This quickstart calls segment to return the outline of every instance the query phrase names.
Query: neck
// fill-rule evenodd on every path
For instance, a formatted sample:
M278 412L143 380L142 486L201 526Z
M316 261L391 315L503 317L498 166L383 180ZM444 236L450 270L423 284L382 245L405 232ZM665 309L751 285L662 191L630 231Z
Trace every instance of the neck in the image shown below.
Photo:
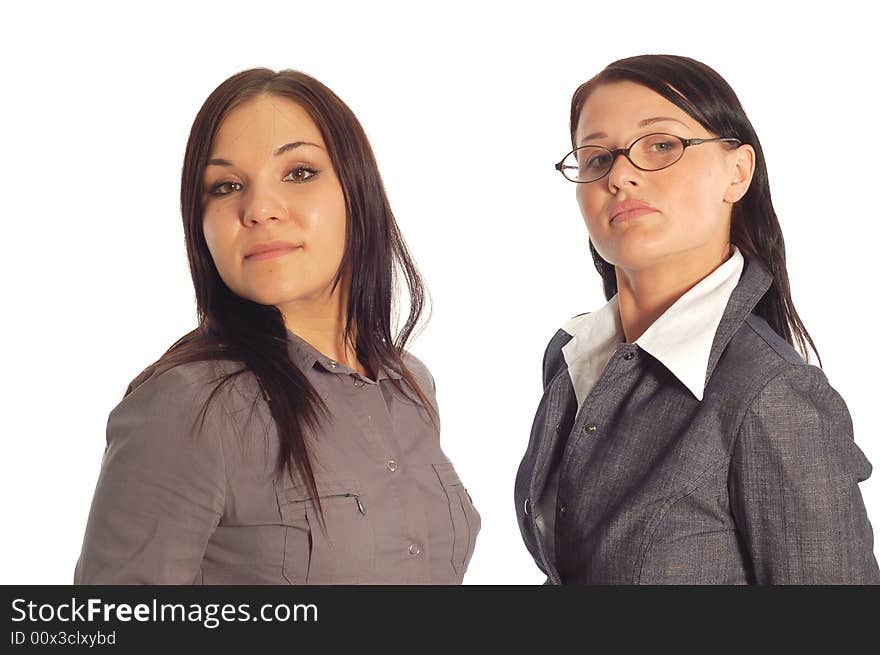
M334 291L317 298L301 299L277 306L283 315L285 324L288 329L307 342L324 355L365 375L367 370L359 363L354 343L357 334L352 334L352 342L346 341L344 331L347 307L347 284L340 284Z
M698 256L691 250L677 257L637 269L625 269L620 266L615 267L618 290L619 311L626 342L634 342L671 306L683 295L727 260L733 252L731 244L727 242L720 247L702 252Z

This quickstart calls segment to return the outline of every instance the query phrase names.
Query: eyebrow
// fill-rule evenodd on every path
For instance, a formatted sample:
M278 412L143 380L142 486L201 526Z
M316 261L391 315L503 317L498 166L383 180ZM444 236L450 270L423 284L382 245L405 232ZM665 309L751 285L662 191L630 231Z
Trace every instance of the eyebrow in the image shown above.
M689 127L681 121L675 118L669 117L652 117L639 121L638 126L641 127L645 127L658 122L666 121L670 121L678 123L684 127ZM581 139L580 144L582 145L587 141L596 138L604 138L608 135L600 131L598 132L594 132L587 135Z
M273 154L278 156L290 150L304 146L311 146L321 148L318 144L306 141L298 141L285 144L276 149ZM207 162L206 166L232 166L233 164L228 160L221 158L212 158Z

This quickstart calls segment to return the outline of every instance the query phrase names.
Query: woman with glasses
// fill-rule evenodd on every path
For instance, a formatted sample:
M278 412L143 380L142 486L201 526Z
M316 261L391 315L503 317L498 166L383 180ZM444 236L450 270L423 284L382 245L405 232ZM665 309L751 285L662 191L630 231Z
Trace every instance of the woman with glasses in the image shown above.
M808 363L807 345L816 349L791 300L781 231L770 198L767 171L759 139L732 89L712 68L686 57L649 55L615 61L575 91L571 107L572 150L555 167L572 183L587 227L592 258L602 279L607 305L566 321L549 342L543 360L544 392L515 484L516 509L523 540L550 583L669 584L823 584L880 582L871 526L857 485L870 475L871 466L854 441L849 410L820 368Z
M251 584L460 583L471 557L481 520L451 463L440 448L434 381L426 366L403 348L423 310L424 288L397 227L367 137L352 111L326 86L299 71L254 69L235 74L212 91L194 120L184 157L181 196L184 233L200 323L134 380L108 419L106 448L75 575L77 584ZM397 337L392 331L392 304L400 275L408 288L408 318Z

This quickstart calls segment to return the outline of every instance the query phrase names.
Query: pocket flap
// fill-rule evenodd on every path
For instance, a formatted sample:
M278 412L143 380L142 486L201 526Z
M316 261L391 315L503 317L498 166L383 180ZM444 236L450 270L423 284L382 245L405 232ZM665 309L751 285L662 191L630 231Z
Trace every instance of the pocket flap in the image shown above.
M439 462L432 465L444 487L464 486L460 479L451 462Z
M360 495L359 485L353 480L333 480L317 479L316 484L319 496L322 500L326 497L351 495L356 496ZM304 483L292 484L284 484L276 481L276 489L279 501L288 503L308 501L314 499L311 491Z

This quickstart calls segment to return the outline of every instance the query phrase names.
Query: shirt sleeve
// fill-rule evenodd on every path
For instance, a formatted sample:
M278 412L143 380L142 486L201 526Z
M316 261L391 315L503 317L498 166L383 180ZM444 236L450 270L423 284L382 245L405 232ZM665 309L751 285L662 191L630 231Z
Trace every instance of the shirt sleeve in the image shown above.
M758 584L857 584L880 583L880 575L873 553L873 533L857 483L870 477L871 465L854 441L852 423L846 404L817 366L794 366L773 378L757 396L744 417L733 452L729 479L731 508Z
M198 430L201 411L210 389L183 365L154 375L123 399L110 414L107 426L107 443L91 507L81 552L74 574L74 584L191 584L198 576L205 548L223 513L226 485L226 476L222 448L214 416L219 397L214 400L204 422L204 430Z

